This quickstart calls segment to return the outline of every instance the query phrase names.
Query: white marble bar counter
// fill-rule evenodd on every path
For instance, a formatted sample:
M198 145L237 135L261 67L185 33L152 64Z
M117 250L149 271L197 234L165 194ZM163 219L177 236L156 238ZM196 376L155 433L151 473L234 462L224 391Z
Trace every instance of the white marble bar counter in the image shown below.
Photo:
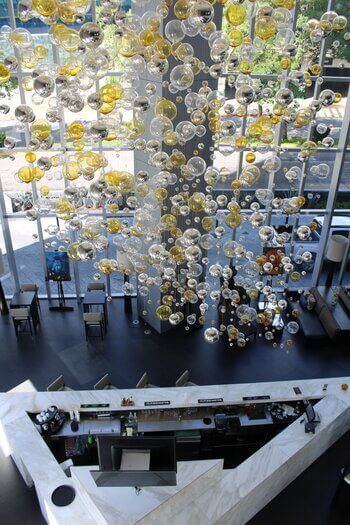
M138 495L133 487L115 487L101 488L96 486L90 473L91 467L72 467L71 470L74 486L79 488L87 507L100 525L131 525L136 524L140 525L149 523L150 518L155 523L165 523L178 514L180 509L185 508L201 494L205 492L221 480L223 469L223 460L206 460L202 461L192 461L178 462L177 469L177 485L166 487L144 487ZM95 466L93 470L99 468Z
M173 521L168 519L168 524L175 525L244 525L258 512L277 495L350 428L350 404L333 395L329 395L314 406L321 417L321 422L317 429L315 434L305 434L303 425L298 419L235 469L229 470L224 470L220 481L210 489L192 501L190 506L181 510Z
M197 485L197 493L192 493L190 505L187 497L192 488L190 482L176 496L162 503L161 508L167 517L166 523L180 525L212 524L217 523L243 525L350 428L350 390L342 390L341 384L350 384L350 377L263 383L127 390L38 392L29 384L0 395L0 444L6 454L11 454L26 483L35 487L44 517L48 523L57 524L73 523L84 525L105 523L99 516L91 496L89 506L85 499L90 497L88 488L82 486L82 475L76 485L77 494L73 503L66 507L56 507L51 500L52 491L60 485L73 483L73 479L67 478L62 469L29 418L26 412L38 412L53 404L66 411L80 409L81 404L109 404L109 410L125 411L153 408L145 406L145 402L171 401L165 408L180 408L211 405L210 399L223 399L222 405L309 399L321 399L316 407L322 419L314 435L304 433L304 427L298 419L235 469L220 471L215 482L209 486ZM160 524L159 510L150 511L145 509L145 516L137 521L145 525ZM121 407L122 398L132 396L135 403L134 407ZM269 395L269 399L246 401L244 397L253 397ZM302 394L296 395L292 387L299 387ZM198 399L209 401L199 406ZM115 524L120 524L116 517Z
M42 392L33 391L27 392L8 392L0 395L0 418L8 421L21 415L26 411L38 412L46 408L50 405L55 405L67 411L80 409L81 404L110 404L109 409L113 410L126 411L153 408L145 406L145 402L170 401L169 408L175 408L198 407L198 400L209 400L222 398L224 402L216 404L245 404L250 401L242 399L246 397L270 396L270 399L252 400L253 403L322 398L327 394L345 395L340 389L341 383L349 383L350 390L350 376L341 378L329 378L273 382L250 383L240 384L161 388L104 390L100 391L76 391ZM134 402L134 406L121 407L122 398L127 398L131 396ZM293 387L300 387L301 395L295 395ZM210 400L208 403L203 403L199 406L209 406L213 404ZM324 384L328 385L327 390L323 391ZM155 408L162 408L160 405Z

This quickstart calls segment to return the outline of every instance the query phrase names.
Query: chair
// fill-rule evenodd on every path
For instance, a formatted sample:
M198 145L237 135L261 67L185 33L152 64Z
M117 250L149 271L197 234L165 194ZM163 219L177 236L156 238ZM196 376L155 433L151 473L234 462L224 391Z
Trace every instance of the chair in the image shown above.
M176 387L180 387L185 386L183 387L192 386L197 386L196 383L194 383L190 381L189 380L190 377L189 370L187 370L176 380L175 385Z
M108 373L107 373L94 385L94 389L97 390L117 389L119 389L117 387L111 384L110 377Z
M8 392L19 393L30 393L28 392L34 393L32 392L37 392L37 390L31 381L32 380L27 379L21 383L12 388L13 389L8 390Z
M147 372L145 372L140 379L136 385L136 388L157 388L157 386L149 383L148 376Z
M70 388L65 385L64 379L63 375L61 375L55 379L49 386L48 384L47 390L48 392L63 391L70 391L74 390Z
M86 339L88 339L88 332L89 328L96 326L100 327L100 334L102 339L104 338L103 335L105 327L104 322L104 317L102 312L87 312L83 314L85 329Z
M18 338L18 327L24 322L25 326L28 322L30 334L33 335L32 319L31 317L30 308L28 307L22 307L20 308L10 308L10 316L12 317L15 329L16 335Z
M35 292L36 296L36 301L39 309L41 312L40 302L38 297L38 293L39 287L35 284L22 284L20 287L20 292Z
M104 291L106 290L105 283L99 283L95 282L97 283L88 283L87 287L87 291L95 291L97 290Z

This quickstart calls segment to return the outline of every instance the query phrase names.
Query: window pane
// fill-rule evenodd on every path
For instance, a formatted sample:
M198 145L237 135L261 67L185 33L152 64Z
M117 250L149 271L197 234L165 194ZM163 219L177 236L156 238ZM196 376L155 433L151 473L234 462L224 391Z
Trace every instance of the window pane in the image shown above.
M41 222L43 231L44 245L45 252L55 250L65 251L69 245L70 239L69 233L66 232L63 221L57 222L56 217L52 216L48 217L42 217ZM70 273L71 281L65 281L63 285L65 295L76 295L75 280L73 262L69 261L70 269ZM52 296L57 294L57 283L50 281L49 284Z
M41 249L38 234L37 223L29 221L24 217L17 217L15 218L9 218L8 221L18 274L20 284L31 283L36 283L39 287L39 294L46 294L44 266L43 268Z
M2 254L2 260L4 267L4 273L0 277L5 295L11 296L14 292L14 284L9 263L7 251L4 239L2 226L1 219L0 221L0 247Z

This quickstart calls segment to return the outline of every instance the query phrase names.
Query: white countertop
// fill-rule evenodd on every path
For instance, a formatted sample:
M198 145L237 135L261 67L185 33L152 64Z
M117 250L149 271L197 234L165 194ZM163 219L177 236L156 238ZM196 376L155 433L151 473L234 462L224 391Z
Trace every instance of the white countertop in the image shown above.
M167 522L181 525L192 524L232 523L233 515L235 525L246 522L331 445L337 439L350 428L350 391L341 390L341 383L350 383L350 377L263 383L127 390L45 392L35 392L30 383L21 385L16 391L0 394L0 445L11 454L27 483L34 483L43 514L49 523L62 524L74 522L80 525L101 523L86 503L86 491L78 490L74 502L67 507L56 507L51 501L52 491L59 485L72 482L65 475L26 413L39 411L53 404L65 410L79 409L81 404L110 403L109 408L126 411L149 408L144 406L145 401L169 400L171 405L153 408L170 408L198 406L198 399L223 398L223 404L246 404L242 397L270 395L270 399L262 402L297 400L308 398L326 398L316 405L322 418L315 435L305 434L303 426L296 421L235 469L222 471L219 481L191 499L190 505L185 504L187 490L180 491L182 502L178 499L178 514L174 515L174 503ZM120 407L121 398L133 396L135 407ZM158 522L151 511L142 523L152 524ZM297 396L292 388L298 386L303 394ZM165 502L161 511L166 512L170 504ZM328 384L327 390L323 391L323 384Z
M303 425L298 419L235 469L229 470L224 470L220 482L191 502L191 505L181 510L177 516L177 520L169 524L208 525L217 524L224 525L244 525L258 512L325 451L350 428L350 405L333 395L329 395L315 406L321 417L321 422L317 429L315 434L305 434Z
M195 461L177 462L177 486L149 487L144 487L137 496L134 487L110 487L102 489L96 486L89 470L98 470L98 466L92 467L71 467L73 484L79 489L87 506L100 523L108 525L131 525L145 523L151 514L153 520L159 516L162 520L158 523L164 523L180 510L188 505L200 494L204 492L220 480L223 470L223 460L207 460L203 461Z
M67 411L80 409L80 404L94 404L109 403L110 409L127 411L150 408L167 408L167 406L145 407L144 403L148 401L170 401L169 408L182 408L196 406L206 406L206 404L198 405L198 399L206 399L223 398L223 404L246 404L242 397L251 396L260 396L269 395L271 399L260 402L268 402L322 397L330 393L338 395L345 395L340 389L340 383L350 383L350 377L319 379L271 382L186 387L134 389L120 390L39 392L35 391L27 392L11 392L0 394L0 419L7 421L15 419L25 411L40 411L51 405L55 405ZM121 399L132 396L135 406L121 407ZM298 385L302 393L298 397L292 389ZM326 393L322 389L324 384L329 384Z

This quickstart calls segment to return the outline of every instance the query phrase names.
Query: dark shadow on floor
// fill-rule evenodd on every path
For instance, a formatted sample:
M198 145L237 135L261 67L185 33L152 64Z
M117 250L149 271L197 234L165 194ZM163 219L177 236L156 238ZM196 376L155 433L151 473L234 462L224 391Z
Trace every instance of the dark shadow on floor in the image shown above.
M348 495L342 491L341 497L335 506L331 508L332 500L342 476L341 469L350 461L350 432L348 432L340 439L294 481L275 498L249 522L249 525L300 525L350 525L350 485L344 487L346 492L348 486ZM348 511L347 517L341 513L346 506Z

